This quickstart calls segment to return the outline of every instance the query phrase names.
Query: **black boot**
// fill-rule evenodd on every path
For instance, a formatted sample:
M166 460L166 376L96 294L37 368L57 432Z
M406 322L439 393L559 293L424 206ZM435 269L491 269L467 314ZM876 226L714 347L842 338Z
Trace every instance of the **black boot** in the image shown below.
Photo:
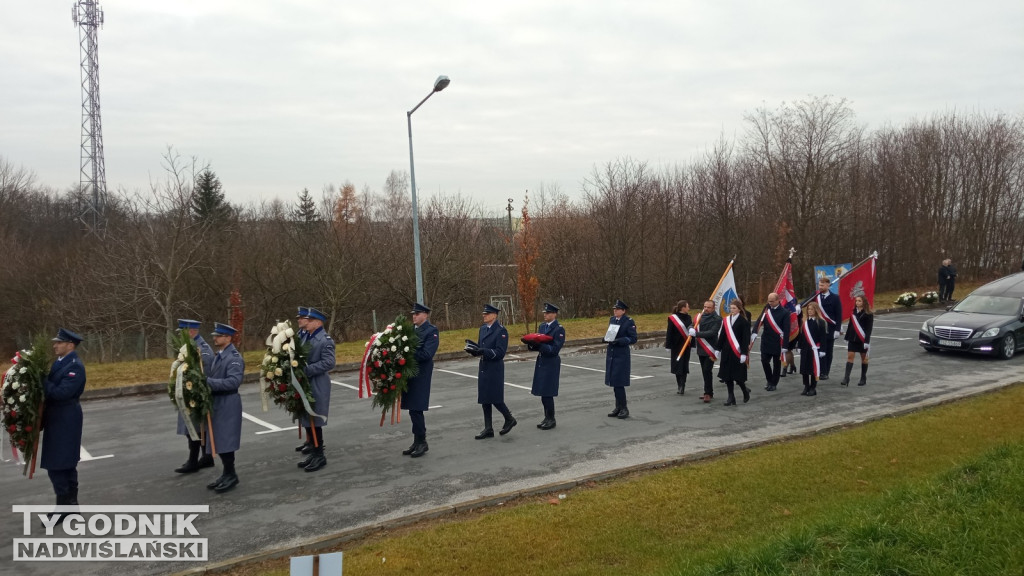
M610 417L618 417L623 408L619 403L616 403L615 409L606 416Z
M617 417L619 419L625 419L629 418L629 412L628 407L624 404L623 404L619 413Z
M313 460L315 456L315 449L311 452L305 458L297 463L297 467L303 469L310 465Z
M734 394L734 383L731 381L726 382L728 394L728 398L724 405L727 406L736 406L736 400Z
M295 451L300 452L304 454L309 454L312 450L314 448L311 442L307 442L295 447Z
M311 460L303 469L307 472L315 472L325 467L327 463L324 453L324 446L314 448Z
M807 394L807 396L816 396L816 382L812 382L810 386L810 389Z
M199 462L199 458L200 442L197 440L188 440L189 454L187 461L181 466L175 469L174 472L182 474L187 474L196 472L201 469Z
M203 456L199 458L198 464L200 469L212 467L216 464L215 463L212 455L208 454L203 454Z
M805 383L804 386L803 390L801 393L801 395L806 396L808 395L810 388L810 386L809 385Z
M425 438L425 434L417 437L413 452L409 455L413 458L417 458L423 456L429 449L428 445Z
M479 434L475 436L475 439L480 440L481 439L492 438L494 435L492 424L492 419L490 414L485 414L484 421L485 419L484 425L485 424L484 428Z
M746 403L750 400L750 389L744 385L746 383L740 382L738 384L742 392L743 396L743 402ZM771 389L774 390L774 385Z
M58 494L55 498L55 502L56 506L66 506L71 504L69 495L63 494ZM48 518L52 519L56 517L56 521L55 526L63 521L64 517L69 514L65 512L61 513L55 512L47 513Z
M539 427L543 430L548 430L553 429L556 425L554 409L553 408L545 411L546 415L546 419Z
M407 456L412 454L415 450L417 446L419 441L418 440L419 436L416 436L412 445L407 449L402 451L402 454Z
M213 489L216 493L223 493L232 490L239 484L239 480L236 474L232 472L223 476L222 479Z
M509 433L513 427L517 426L517 420L509 413L505 418L503 426L498 433L501 435L505 435Z
M861 363L861 374L860 379L857 384L859 386L866 386L866 374L868 367L868 363Z
M850 378L853 367L853 362L847 362L845 368L845 373L844 377L840 383L843 386L849 386Z

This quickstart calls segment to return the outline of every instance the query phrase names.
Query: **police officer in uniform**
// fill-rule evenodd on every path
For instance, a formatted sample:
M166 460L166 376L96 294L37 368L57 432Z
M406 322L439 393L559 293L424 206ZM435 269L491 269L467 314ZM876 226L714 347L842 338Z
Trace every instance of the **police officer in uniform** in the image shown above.
M195 439L190 436L181 413L179 412L177 418L177 434L187 436L189 454L186 463L174 470L177 473L186 474L196 472L201 469L214 466L213 458L209 455L204 453L200 459L199 453L201 448L200 439ZM200 354L203 373L208 373L214 356L212 348L199 333L200 321L188 319L178 319L178 328L187 330L193 339Z
M415 303L411 311L412 319L419 342L414 354L418 367L418 374L408 380L408 389L401 399L401 408L409 411L414 439L413 444L401 453L416 458L423 456L429 449L426 439L426 433L424 412L429 409L429 400L433 366L433 358L439 346L439 330L428 320L431 309L420 303Z
M613 315L609 321L609 333L614 325L619 327L613 338L606 333L605 340L607 344L605 385L613 388L616 404L615 408L608 416L624 419L629 417L625 387L630 385L631 360L629 347L637 342L637 332L635 322L626 314L628 307L621 299L617 299L613 309Z
M559 308L550 303L544 302L544 323L538 327L538 333L551 336L554 340L543 343L526 343L529 350L538 352L531 391L532 395L541 397L544 413L544 419L536 426L542 430L549 430L556 427L554 403L554 398L558 395L561 360L559 354L565 342L565 329L557 320Z
M773 292L768 295L767 307L751 331L751 344L756 340L759 327L762 328L762 341L760 346L761 362L766 378L766 391L775 391L779 382L782 368L782 357L786 353L789 340L790 328L790 314L788 310L780 305L779 295Z
M710 403L714 395L713 384L713 368L717 357L715 348L722 323L722 318L717 314L715 302L711 299L704 302L702 311L698 318L695 326L689 329L688 334L693 340L690 345L696 347L704 382L703 403Z
M53 340L52 346L56 359L44 381L45 402L42 417L43 432L40 466L47 471L59 506L78 506L78 488L79 490L77 467L79 461L83 426L83 414L79 399L84 390L86 382L86 373L84 365L77 355L76 349L83 339L77 334L61 327ZM59 521L65 514L58 514Z
M324 440L321 428L326 425L329 413L331 390L332 385L329 373L335 366L335 343L323 328L327 316L317 309L309 307L305 319L304 328L306 332L304 343L310 346L305 372L310 384L311 392L315 401L312 406L313 411L323 419L314 417L312 422L309 415L301 415L299 424L306 429L306 435L309 446L307 457L297 465L307 472L314 472L325 467L327 462L324 453Z
M483 307L483 324L479 331L478 342L466 344L465 350L470 354L480 358L478 374L478 403L482 405L485 427L474 439L490 438L494 436L492 424L492 405L504 416L504 423L499 433L504 436L518 423L504 402L504 359L508 344L507 330L497 320L500 310L488 304Z
M296 324L297 328L296 337L300 343L305 343L309 335L306 329L308 320L309 306L297 306ZM295 451L307 455L312 453L314 447L310 436L307 432L305 436L306 440L301 444L295 447Z
M240 483L235 468L235 452L240 448L240 441L242 417L242 403L238 390L243 378L244 370L244 360L232 343L232 339L238 330L229 325L215 322L213 337L213 347L217 350L207 374L207 383L212 391L213 401L211 418L212 422L212 433L205 424L207 438L206 449L207 454L211 454L215 448L223 463L223 472L221 476L206 486L220 494L231 490Z
M821 277L818 285L819 291L814 298L818 305L821 316L826 323L826 333L822 339L821 348L825 355L821 360L820 375L819 380L827 380L829 374L833 356L834 343L841 335L842 307L839 296L830 292L831 279L825 277Z

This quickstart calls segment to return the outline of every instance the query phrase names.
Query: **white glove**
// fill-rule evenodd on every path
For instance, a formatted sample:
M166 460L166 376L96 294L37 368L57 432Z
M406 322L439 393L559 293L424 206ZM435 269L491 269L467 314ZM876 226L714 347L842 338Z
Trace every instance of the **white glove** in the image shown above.
M822 351L819 351L818 354L819 358L824 358L826 354Z
M784 355L788 353L788 349L783 348L782 350L781 348L781 354Z
M795 312L799 315L801 311L801 307L798 303L795 308Z
M740 357L741 363L746 363L747 359L747 356L745 355L741 355Z
M758 335L755 333L751 335L751 341L750 339L751 344L755 341Z
M834 334L834 339L836 340L840 339L841 333L840 331L836 331Z
M717 360L721 357L721 352L717 350L712 350L714 359Z
M870 348L870 344L864 344L864 348L865 352L869 351Z
M691 337L695 337L696 333L695 329L691 327L688 331L688 335Z

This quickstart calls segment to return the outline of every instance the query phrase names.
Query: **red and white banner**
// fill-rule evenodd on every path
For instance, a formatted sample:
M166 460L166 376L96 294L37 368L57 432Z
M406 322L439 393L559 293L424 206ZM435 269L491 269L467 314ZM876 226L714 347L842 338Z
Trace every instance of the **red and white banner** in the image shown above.
M859 295L864 296L869 304L873 307L876 277L876 264L877 256L873 254L836 280L838 284L836 292L840 299L842 306L842 321L844 322L849 319L855 309L854 298Z

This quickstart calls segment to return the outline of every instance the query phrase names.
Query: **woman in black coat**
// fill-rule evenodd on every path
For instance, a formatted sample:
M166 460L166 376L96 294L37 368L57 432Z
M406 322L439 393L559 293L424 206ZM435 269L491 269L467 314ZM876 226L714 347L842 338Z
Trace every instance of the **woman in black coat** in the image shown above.
M751 326L749 321L742 312L741 302L735 299L729 303L730 315L723 320L716 349L721 351L719 356L720 362L719 378L726 383L728 394L727 406L735 406L734 384L738 384L743 394L744 403L748 402L750 397L750 390L745 385L747 378L747 358Z
M687 347L681 358L678 357L687 339L687 332L693 323L689 313L689 305L687 301L681 299L672 310L672 314L668 319L667 332L665 344L665 348L670 350L670 371L675 377L677 385L677 394L683 395L685 388L692 345Z
M824 356L824 352L819 349L826 334L826 327L825 322L821 317L817 303L812 301L803 307L803 314L798 337L800 352L800 373L803 379L804 389L801 395L810 396L816 396L816 383L820 374L820 359Z
M848 343L848 354L844 379L840 382L844 386L848 385L853 367L854 357L859 352L861 356L861 376L857 386L866 386L866 375L869 359L870 338L873 324L873 311L867 301L865 296L859 295L854 298L855 309L849 320L846 330L845 338Z

